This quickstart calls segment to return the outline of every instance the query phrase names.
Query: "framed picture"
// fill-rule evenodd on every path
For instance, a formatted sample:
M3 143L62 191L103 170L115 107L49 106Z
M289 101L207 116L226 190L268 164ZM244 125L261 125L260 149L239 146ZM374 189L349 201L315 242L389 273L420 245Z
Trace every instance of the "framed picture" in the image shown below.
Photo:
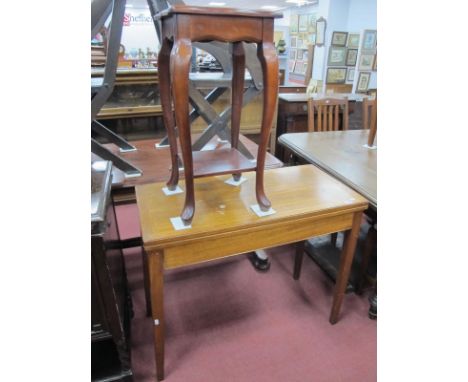
M297 63L293 60L289 60L288 63L288 69L290 73L294 72L295 64Z
M360 34L350 33L348 36L347 47L351 49L357 49L359 48Z
M375 71L377 71L377 54L376 52L374 60L373 69Z
M346 59L346 66L355 66L357 61L358 50L356 49L348 49Z
M346 47L342 47L330 46L329 50L328 61L328 66L342 66L346 65L347 52L347 48Z
M362 52L360 58L359 65L359 69L360 71L364 71L373 70L374 59L375 55Z
M299 22L298 31L301 32L307 32L308 30L308 15L306 14L302 14L304 15L299 15Z
M296 48L297 46L297 38L295 37L291 37L291 45L290 43L291 48Z
M334 31L332 35L332 40L331 45L336 46L342 46L342 47L346 46L347 39L348 35L348 32L342 32Z
M325 42L326 21L326 20L322 17L320 17L316 22L316 40L315 44L318 46L323 46Z
M375 30L364 30L362 46L362 49L367 50L371 50L376 48L377 44L377 31Z
M296 59L298 60L302 60L304 59L303 55L304 57L304 50L300 49L298 50L297 51Z
M349 83L353 83L354 81L355 69L353 68L349 68L347 72L346 82Z
M316 32L316 18L317 18L316 14L310 14L308 15L307 24L308 28L307 32L310 33L315 34Z
M327 71L326 82L330 84L340 84L345 83L346 78L347 68L327 68Z
M297 50L295 49L290 49L289 54L289 59L291 60L295 60L296 58L296 54Z
M302 39L298 39L297 42L297 46L298 48L302 48L304 43L304 40Z
M290 16L290 34L296 34L298 31L298 25L299 19L297 14L294 14Z
M356 90L359 92L366 92L368 89L369 84L370 80L371 73L369 72L360 72Z
M301 75L305 74L306 69L307 65L306 62L302 61L296 61L296 63L294 71L295 74L299 74Z

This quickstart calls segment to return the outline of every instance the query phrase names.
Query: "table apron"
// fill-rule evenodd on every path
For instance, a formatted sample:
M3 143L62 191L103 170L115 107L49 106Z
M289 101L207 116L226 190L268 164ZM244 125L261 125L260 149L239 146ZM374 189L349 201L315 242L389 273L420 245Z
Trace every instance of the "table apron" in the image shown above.
M169 269L227 257L252 251L301 241L313 237L351 229L355 211L344 214L308 220L300 219L273 226L269 225L255 230L242 230L218 236L209 237L179 245L164 248L164 268ZM149 254L160 251L160 249L147 250Z

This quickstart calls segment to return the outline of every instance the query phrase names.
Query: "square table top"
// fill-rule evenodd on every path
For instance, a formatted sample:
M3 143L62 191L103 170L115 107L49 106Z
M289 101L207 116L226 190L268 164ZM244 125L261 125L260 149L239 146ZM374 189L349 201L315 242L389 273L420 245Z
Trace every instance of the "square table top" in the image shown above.
M139 185L135 187L143 241L145 246L162 247L210 236L252 229L259 226L273 225L292 220L309 219L317 216L334 215L367 209L368 201L359 194L313 165L306 165L265 170L264 177L265 192L269 198L276 213L268 216L258 217L249 207L257 203L255 193L255 172L242 174L248 180L237 187L223 183L232 176L226 175L195 179L195 213L190 229L174 230L169 218L180 216L185 197L185 193L166 196L162 190L164 183L158 183ZM180 181L180 187L185 190L184 182Z
M297 133L282 134L277 141L307 161L316 165L323 170L355 190L365 197L374 208L377 208L377 150L366 147L368 138L369 130L349 130L343 131Z

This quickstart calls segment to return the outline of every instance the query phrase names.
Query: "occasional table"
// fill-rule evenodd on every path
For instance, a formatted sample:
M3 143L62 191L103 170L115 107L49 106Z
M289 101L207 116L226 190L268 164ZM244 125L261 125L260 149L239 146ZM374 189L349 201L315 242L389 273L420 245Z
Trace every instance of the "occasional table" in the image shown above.
M144 247L148 255L151 295L152 318L154 323L154 340L158 380L164 379L164 333L165 321L163 305L164 270L200 263L249 252L261 248L266 248L303 241L311 237L348 230L347 242L343 247L340 270L334 292L329 322L336 323L343 298L355 249L362 214L368 205L366 199L348 187L312 165L266 170L264 180L276 213L259 218L249 207L255 203L255 173L245 173L247 180L236 188L223 183L230 175L208 177L195 180L196 200L199 210L193 219L190 229L175 230L169 219L178 216L185 197L181 194L166 196L162 191L164 183L138 185L135 187Z
M176 4L161 12L156 16L161 22L161 47L158 58L158 64L160 76L160 91L164 122L167 130L171 150L172 172L166 187L173 192L178 185L178 152L175 126L177 125L185 174L185 202L179 214L185 224L191 223L195 212L194 178L220 174L233 174L235 180L239 180L241 172L256 170L256 196L260 210L267 211L272 205L264 191L263 178L266 150L275 112L278 90L278 60L273 40L274 34L274 18L282 17L280 13L244 10L229 8L199 7ZM192 151L189 116L189 74L192 52L192 42L218 41L232 43L233 74L232 83L231 148L214 152ZM257 43L257 54L261 64L263 76L263 112L259 147L256 161L250 161L238 149L240 119L244 87L245 63L244 42ZM171 87L173 97L175 120L174 122L171 98Z

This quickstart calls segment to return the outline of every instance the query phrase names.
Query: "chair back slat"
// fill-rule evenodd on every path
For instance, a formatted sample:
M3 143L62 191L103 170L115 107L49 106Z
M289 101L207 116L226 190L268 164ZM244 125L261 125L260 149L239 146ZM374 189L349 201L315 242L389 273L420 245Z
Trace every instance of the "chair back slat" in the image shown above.
M345 98L326 98L322 99L308 99L308 131L335 131L340 129L347 130L349 122L349 115L348 100ZM342 123L340 127L340 114L342 114ZM340 108L342 108L342 113L340 113Z

